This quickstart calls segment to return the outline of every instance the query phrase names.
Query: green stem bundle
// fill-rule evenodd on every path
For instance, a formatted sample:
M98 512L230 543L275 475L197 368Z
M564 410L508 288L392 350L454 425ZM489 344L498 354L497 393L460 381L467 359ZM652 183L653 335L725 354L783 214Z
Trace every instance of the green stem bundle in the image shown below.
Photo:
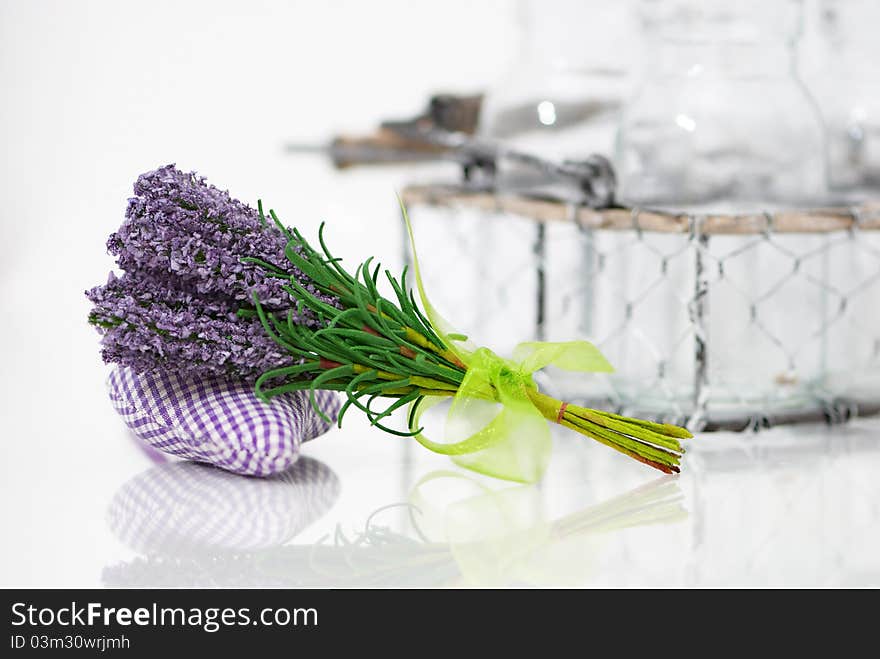
M298 360L297 364L265 372L256 382L256 392L263 400L289 391L306 390L313 392L322 389L342 391L347 397L338 415L338 425L351 406L362 410L374 426L398 436L414 436L422 430L402 431L387 426L382 421L395 411L428 396L455 396L467 372L467 366L435 330L418 306L406 283L406 268L397 280L387 270L383 272L394 294L394 302L382 296L378 289L381 267L368 258L351 276L330 253L323 238L323 223L319 232L320 252L310 246L298 231L285 229L271 210L270 216L289 238L285 254L292 265L313 282L306 288L293 274L256 259L243 259L261 266L272 276L288 280L284 287L298 304L286 314L266 311L254 295L254 308L239 311L240 315L256 314L271 337ZM565 403L528 388L529 399L546 418L667 473L678 472L682 448L678 440L691 437L687 429L635 419ZM294 311L301 313L307 307L320 320L320 330L294 324ZM334 296L338 303L330 305L318 295ZM388 402L379 409L373 408L378 398Z

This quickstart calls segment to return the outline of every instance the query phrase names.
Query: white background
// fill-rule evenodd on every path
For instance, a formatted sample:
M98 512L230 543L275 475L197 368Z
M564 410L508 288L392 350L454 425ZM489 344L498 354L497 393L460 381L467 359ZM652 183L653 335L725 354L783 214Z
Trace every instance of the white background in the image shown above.
M85 321L89 308L82 291L104 280L113 265L103 243L120 222L137 174L168 162L199 171L243 200L264 199L306 234L328 219L337 253L353 261L374 254L393 267L400 260L400 237L393 190L424 173L398 168L336 174L324 159L284 155L281 145L288 140L322 143L338 132L367 131L383 118L414 115L432 91L478 91L502 74L513 49L513 14L510 2L229 2L0 0L0 145L3 155L0 173L0 348L3 357L0 373L0 586L93 586L108 582L107 567L130 564L146 551L111 529L105 514L118 491L144 470L161 468L138 450L107 402L97 336ZM670 484L675 504L687 512L668 524L657 524L650 503L661 485L649 470L571 436L560 437L550 474L541 487L523 492L530 513L505 527L493 506L466 508L467 529L499 528L521 540L537 537L535 557L549 550L542 523L584 510L583 544L567 545L543 562L558 564L548 575L503 543L477 544L492 563L511 563L497 575L456 547L473 539L466 533L443 554L461 574L442 583L556 583L582 585L880 585L880 499L875 477L880 461L876 424L861 422L843 430L816 428L774 432L755 437L707 436L694 443L684 476ZM340 498L304 531L283 541L307 546L340 528L351 536L381 507L406 500L415 482L433 469L449 467L445 459L406 447L402 441L369 430L352 416L347 429L319 439L305 451L339 475ZM142 584L212 583L185 567L140 578ZM245 479L220 480L217 497L246 497L257 486ZM419 567L403 570L392 552L381 560L396 565L386 583L415 583ZM624 530L589 513L610 500ZM228 516L224 509L194 511L181 504L180 515ZM255 584L246 559L241 575L228 580ZM389 524L404 531L404 516L392 508ZM212 549L203 547L194 561L210 562ZM348 576L328 574L323 583L345 583Z

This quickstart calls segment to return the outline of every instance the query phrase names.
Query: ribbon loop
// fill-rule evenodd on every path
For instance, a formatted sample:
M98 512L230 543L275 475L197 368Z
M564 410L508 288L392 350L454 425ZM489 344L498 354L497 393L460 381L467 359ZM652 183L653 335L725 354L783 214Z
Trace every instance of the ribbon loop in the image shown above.
M529 342L518 344L512 360L504 359L485 347L479 348L468 342L462 342L449 323L443 319L428 299L421 275L412 227L405 206L399 201L412 247L416 282L422 304L432 325L446 345L467 367L467 371L453 399L446 421L446 442L436 442L419 433L414 435L415 440L433 452L448 455L459 465L486 475L527 483L538 481L549 463L552 441L545 417L529 396L529 391L537 389L531 374L549 365L572 371L593 372L612 372L613 368L594 345L585 341L559 343L545 342ZM410 430L415 432L425 411L446 398L426 397L415 403L410 410Z
M519 370L516 364L500 357L486 348L479 348L470 355L467 372L454 398L447 417L446 432L447 442L436 442L420 434L415 435L415 440L432 451L451 456L457 464L478 472L500 478L522 482L535 482L541 477L549 460L551 440L546 421L530 400L527 390L535 387L530 375ZM441 399L427 397L411 414L411 430L419 428L422 413Z
M548 365L574 371L592 372L613 370L595 346L585 341L563 343L530 342L517 345L513 360L504 359L485 347L476 349L467 356L467 372L453 399L446 421L446 442L436 442L420 434L413 435L417 441L433 452L448 455L459 465L484 474L515 481L530 483L540 479L549 461L552 443L546 419L529 397L529 389L537 389L531 374ZM430 397L425 399L412 410L410 430L419 429L422 413L444 399Z
M595 345L586 341L572 341L568 342L526 342L518 344L514 351L513 359L518 362L522 372L531 374L547 366L552 365L567 371L590 372L614 372L613 368Z

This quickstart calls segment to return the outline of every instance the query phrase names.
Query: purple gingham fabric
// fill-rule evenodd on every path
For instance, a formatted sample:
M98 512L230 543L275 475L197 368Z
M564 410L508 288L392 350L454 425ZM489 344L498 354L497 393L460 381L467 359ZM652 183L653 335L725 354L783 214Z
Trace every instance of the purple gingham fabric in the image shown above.
M229 552L250 551L282 545L326 513L338 499L341 484L335 473L320 461L303 456L289 470L261 479L242 478L215 468L190 462L178 462L153 467L133 478L118 490L107 510L107 522L113 533L129 547L145 555L182 556L198 556Z
M250 384L217 378L189 379L170 372L137 373L127 367L117 367L109 377L110 397L114 407L134 433L149 446L160 451L191 460L207 463L235 473L253 476L266 476L283 471L296 461L301 443L325 433L331 426L313 410L307 392L294 392L277 396L267 404L257 398ZM329 418L334 419L339 409L339 398L331 391L318 391L317 403Z

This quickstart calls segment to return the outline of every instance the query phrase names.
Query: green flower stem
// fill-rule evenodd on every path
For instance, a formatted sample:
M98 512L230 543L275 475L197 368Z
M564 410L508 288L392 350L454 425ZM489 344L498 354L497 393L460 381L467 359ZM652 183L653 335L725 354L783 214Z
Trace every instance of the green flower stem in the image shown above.
M265 310L255 295L252 308L241 309L240 315L257 315L269 335L296 360L295 364L267 372L258 379L254 389L263 400L289 391L308 390L314 400L315 389L322 388L344 392L346 399L337 417L340 425L347 410L354 406L366 414L372 425L398 436L420 436L421 428L406 433L384 426L379 422L408 403L418 403L424 397L452 397L458 393L469 369L448 343L456 338L438 331L419 308L406 283L406 269L398 280L385 271L394 293L391 300L382 296L377 289L380 266L371 266L371 258L358 267L354 275L349 274L325 246L322 225L319 237L321 252L311 247L298 231L292 230L285 254L293 267L312 282L307 290L297 277L269 264L260 264L274 277L289 277L285 289L293 298L296 311L309 310L319 322L317 329L293 323L294 308L285 313ZM678 440L692 436L685 429L568 404L537 391L530 379L522 383L527 397L544 418L582 434L665 473L678 472L681 456L684 452ZM483 386L470 385L467 395L498 403L500 394L490 381ZM376 410L371 407L378 398L388 401L383 410ZM270 212L273 221L279 223L274 213Z
M675 437L691 436L686 430L671 425L665 435L659 431L666 428L667 424L648 423L653 428L646 428L635 419L563 403L534 389L527 389L530 400L546 419L576 431L641 462L667 473L679 472L680 456L685 452Z
M467 367L456 355L449 350L440 348L429 341L423 336L411 328L407 327L405 328L407 340L423 348L432 352L461 369L466 371Z
M419 388L435 390L445 390L453 393L457 391L458 385L420 376L408 376L382 371L376 371L376 378L392 381L399 380L403 377L408 377L410 381L415 388ZM354 372L358 374L366 373L373 369L360 364L353 364Z

